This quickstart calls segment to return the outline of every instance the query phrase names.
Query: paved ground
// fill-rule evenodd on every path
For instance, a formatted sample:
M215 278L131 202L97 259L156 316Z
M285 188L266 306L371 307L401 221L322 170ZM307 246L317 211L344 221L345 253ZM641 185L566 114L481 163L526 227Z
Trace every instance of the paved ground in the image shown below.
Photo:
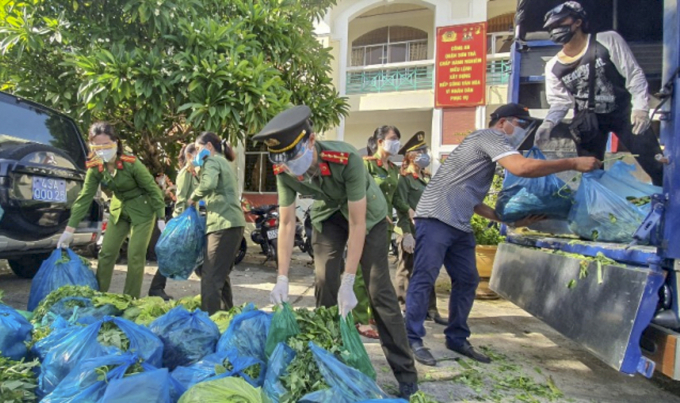
M479 401L532 402L554 401L561 402L680 402L680 385L662 377L649 380L639 377L628 377L613 370L533 317L506 301L476 301L470 321L473 334L472 344L486 348L495 359L493 364L485 366L474 364L445 349L442 327L430 322L426 325L428 333L426 343L439 359L437 367L418 366L422 390L441 402L475 402ZM231 277L234 285L235 303L253 302L263 309L270 309L269 292L277 278L272 262L262 266L263 257L250 255L235 270ZM297 308L314 306L313 289L313 270L309 258L299 255L290 272L291 300ZM4 302L17 308L25 309L30 288L30 281L19 279L0 267L0 288L5 291ZM378 374L378 382L388 392L394 392L396 384L377 341L365 340L367 349ZM199 294L199 279L192 278L187 281L168 281L168 292L176 297ZM125 266L118 266L113 279L112 292L122 292L125 275ZM148 288L155 268L149 265L145 278L144 293ZM441 313L446 315L447 295L439 294L439 304ZM556 398L552 386L564 395Z

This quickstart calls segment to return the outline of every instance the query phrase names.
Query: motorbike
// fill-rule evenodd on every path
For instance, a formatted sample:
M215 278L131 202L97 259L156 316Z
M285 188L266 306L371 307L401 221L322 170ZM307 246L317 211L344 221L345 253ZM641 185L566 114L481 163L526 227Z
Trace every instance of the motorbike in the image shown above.
M265 262L272 260L277 264L278 231L279 217L277 209L279 205L264 205L250 209L249 213L256 216L255 223L256 227L251 233L251 240L255 243L261 246L262 252L266 257Z

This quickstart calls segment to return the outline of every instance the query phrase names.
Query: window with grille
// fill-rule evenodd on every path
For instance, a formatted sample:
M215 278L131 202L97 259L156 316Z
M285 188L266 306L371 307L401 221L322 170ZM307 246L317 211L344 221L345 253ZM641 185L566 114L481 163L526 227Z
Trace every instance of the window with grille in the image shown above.
M277 191L276 181L276 177L273 172L273 166L268 157L268 153L263 143L257 143L250 141L246 142L244 181L244 192L269 193L273 193Z
M353 41L350 62L351 67L360 66L365 66L423 60L427 60L428 40L428 36L427 32L415 28L403 26L389 26L370 31Z

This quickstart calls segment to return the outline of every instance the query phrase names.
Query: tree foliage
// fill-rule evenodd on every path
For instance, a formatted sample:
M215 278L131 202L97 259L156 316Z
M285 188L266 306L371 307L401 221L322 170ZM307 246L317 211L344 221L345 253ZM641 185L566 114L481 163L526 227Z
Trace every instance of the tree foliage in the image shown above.
M314 125L321 130L334 126L347 111L347 103L331 85L330 70L331 54L313 36L313 24L336 0L0 0L0 88L65 112L71 116L85 129L94 120L110 120L128 145L155 171L162 170L162 159L175 155L181 142L192 140L199 131L214 131L234 143L259 130L271 118L291 104L306 104L312 108Z

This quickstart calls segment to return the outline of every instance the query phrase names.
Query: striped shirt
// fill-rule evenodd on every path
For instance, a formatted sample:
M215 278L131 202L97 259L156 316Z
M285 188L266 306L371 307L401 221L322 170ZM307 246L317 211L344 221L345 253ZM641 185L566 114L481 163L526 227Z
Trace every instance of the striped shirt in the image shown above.
M470 221L474 212L474 207L482 203L490 188L495 171L497 161L505 157L519 153L510 145L507 134L494 129L483 129L475 132L466 137L441 166L427 186L417 206L415 218L434 218L464 232L472 232Z

